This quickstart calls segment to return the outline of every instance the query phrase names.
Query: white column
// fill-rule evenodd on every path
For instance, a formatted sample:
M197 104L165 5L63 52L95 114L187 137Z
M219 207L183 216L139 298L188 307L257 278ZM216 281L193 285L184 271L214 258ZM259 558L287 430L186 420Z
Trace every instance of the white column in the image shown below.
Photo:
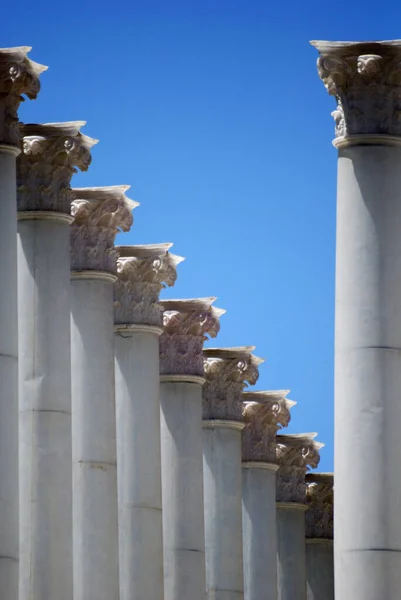
M26 125L22 127L22 152L17 162L18 206L18 309L19 331L19 390L20 526L20 600L42 600L44 594L64 600L73 600L72 548L72 484L70 330L70 256L69 225L72 221L70 180L76 166L85 171L90 163L90 148L95 141L79 133L82 122L45 125Z
M161 417L162 479L165 591L165 600L175 600L179 598L190 598L194 600L204 600L206 591L203 483L202 419L203 345L208 336L215 337L219 330L219 318L225 311L211 306L216 298L164 301L164 331L160 339Z
M333 473L308 473L306 477L307 490L306 497L307 510L305 514L306 544L306 567L307 589L307 600L334 600L334 571L333 548Z
M244 597L243 576L242 501L241 432L244 426L242 419L242 395L244 387L248 384L254 385L258 378L258 365L264 361L250 354L255 347L239 347L237 348L210 349L204 350L204 372L206 381L203 387L203 455L205 518L206 578L208 600L240 600Z
M401 524L399 499L401 495L401 415L400 400L401 378L401 321L399 316L401 303L401 207L399 191L401 187L401 70L401 41L372 43L318 42L314 43L321 55L318 62L319 74L330 94L336 97L337 107L333 113L336 123L335 145L338 149L335 361L335 471L336 475L335 586L337 600L389 600L398 596L401 588Z
M118 525L114 369L114 341L113 284L116 279L116 254L113 248L114 239L119 229L128 231L132 223L131 209L136 205L124 197L128 186L117 186L105 188L74 189L73 215L75 219L71 227L71 260L72 275L71 291L72 403L73 481L73 534L74 600L119 600L118 550Z
M19 128L17 112L23 95L35 100L40 88L38 76L47 68L28 59L29 47L0 49L0 244L0 253L2 257L0 264L1 293L0 298L0 547L0 595L9 600L16 600L18 596L19 527L18 474L18 391L17 352L18 342L17 317L17 233L16 158L20 152Z
M119 510L120 600L164 600L161 476L159 365L159 336L162 331L162 308L159 302L160 289L165 285L173 286L176 279L176 265L184 259L168 253L171 244L157 244L145 246L117 246L118 257L117 266L118 278L114 287L115 325L115 381L117 429L118 500Z
M306 490L305 475L308 467L316 468L320 460L319 451L324 444L314 441L317 434L283 435L276 436L278 466L280 467L277 474L277 557L278 579L278 600L306 600L306 567L305 544L305 530Z
M278 468L276 461L276 432L281 427L286 427L290 420L290 408L297 404L285 398L289 391L259 391L257 392L245 392L242 397L244 404L243 416L245 425L242 436L242 456L243 506L242 510L243 528L244 592L245 600L277 600L277 538L276 507L276 472Z

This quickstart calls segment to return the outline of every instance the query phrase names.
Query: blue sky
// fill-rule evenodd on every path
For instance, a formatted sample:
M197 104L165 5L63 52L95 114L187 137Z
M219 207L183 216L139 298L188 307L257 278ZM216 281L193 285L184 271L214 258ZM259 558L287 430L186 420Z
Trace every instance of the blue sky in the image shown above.
M219 297L215 305L228 309L221 321L221 332L212 345L257 345L256 353L267 360L261 367L257 389L291 389L290 398L297 401L288 432L319 432L319 440L325 443L319 470L333 469L333 354L336 152L331 145L333 126L330 114L335 102L327 95L316 74L316 51L307 43L311 39L387 39L401 37L399 23L401 12L392 2L377 4L366 2L276 2L249 0L187 0L115 2L29 2L23 0L2 11L2 46L32 45L31 59L49 65L38 101L24 103L19 113L23 122L86 121L85 133L99 139L89 171L74 177L74 186L132 184L130 196L140 202L131 232L117 241L127 243L175 242L173 251L187 258L180 266L177 285L163 297Z

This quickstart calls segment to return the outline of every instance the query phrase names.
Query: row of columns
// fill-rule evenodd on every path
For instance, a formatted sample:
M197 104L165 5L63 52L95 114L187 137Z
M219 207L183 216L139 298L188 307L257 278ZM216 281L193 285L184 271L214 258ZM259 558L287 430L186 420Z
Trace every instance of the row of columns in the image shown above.
M15 245L18 207L18 263L6 274L16 298L15 278L18 271L19 366L17 375L17 325L12 312L2 331L9 332L7 361L2 363L9 394L0 400L1 432L9 445L0 456L0 470L11 487L2 487L0 519L0 587L11 598L26 600L53 598L81 600L175 600L184 596L214 600L254 599L306 600L306 569L304 518L307 468L318 466L320 445L312 435L276 436L278 429L287 425L292 404L283 392L244 392L245 387L256 384L261 359L253 355L253 346L202 349L205 339L217 336L222 310L213 306L214 298L159 301L161 288L175 284L177 266L183 259L168 252L172 245L114 246L116 233L130 230L136 203L125 196L129 186L71 189L70 182L75 169L87 170L91 161L90 150L97 141L79 132L84 122L22 125L9 157L19 153L17 172L5 170L5 185L15 193L5 199L7 225L14 226L15 239L9 239L9 253ZM21 72L38 88L37 75L44 69L26 59L26 48L0 52L0 65L6 64L1 102L10 90L35 95L29 88L14 87ZM313 600L327 600L317 593Z

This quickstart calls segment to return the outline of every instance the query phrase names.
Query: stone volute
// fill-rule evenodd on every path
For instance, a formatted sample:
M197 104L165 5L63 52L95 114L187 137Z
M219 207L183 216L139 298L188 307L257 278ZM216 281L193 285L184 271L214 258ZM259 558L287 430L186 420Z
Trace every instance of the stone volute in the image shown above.
M30 99L35 99L40 89L39 75L48 68L31 60L26 56L32 48L24 47L4 48L0 49L0 144L9 145L19 147L19 125L17 113L20 103L24 100L22 96L23 95Z
M277 453L277 461L279 465L279 469L277 475L277 502L284 503L296 503L305 504L306 490L305 476L308 469L317 467L320 460L319 450L325 445L315 440L317 433L305 433L307 434L276 435Z
M172 243L160 243L162 244L126 246L116 246L117 258L117 279L114 286L114 310L116 330L122 331L135 325L142 325L158 327L162 327L163 321L163 307L159 300L160 290L168 286L173 286L177 277L176 267L185 258L169 253Z
M229 421L243 423L243 408L242 395L245 387L255 384L259 376L258 366L265 360L251 354L255 347L250 346L227 348L209 348L204 350L203 355L204 359L203 364L205 379L205 383L203 387L203 421Z
M316 41L310 42L318 50L320 55L317 62L318 72L329 94L336 98L337 107L332 114L335 121L335 137L334 144L338 148L361 143L374 144L386 143L401 144L401 40L376 42L336 42Z
M333 540L333 511L334 497L333 484L334 478L332 473L306 473L306 498L307 510L305 514L306 537L312 539L324 539Z
M85 125L84 121L41 124L26 124L21 127L21 146L22 150L17 160L17 203L19 219L50 218L52 213L57 213L53 216L71 223L71 203L74 199L74 195L70 187L70 180L78 167L82 172L87 170L91 162L91 148L98 141L85 135L80 132L81 127Z
M216 297L181 300L161 300L164 309L163 318L163 332L160 338L160 369L161 379L166 378L171 379L171 376L186 376L203 378L204 372L203 356L202 352L204 343L207 339L216 337L220 329L219 319L226 311L213 306Z
M243 402L243 416L245 426L242 433L242 458L243 462L257 462L276 463L276 435L278 430L288 426L291 418L290 413L290 409L297 403L286 398L290 390L276 391L250 391L244 392L242 396Z
M74 218L71 228L71 268L74 278L79 277L79 273L91 271L95 273L103 272L109 274L114 279L116 278L117 264L117 253L113 242L118 232L128 232L133 222L132 210L140 204L130 199L125 194L130 187L126 185L117 186L85 188L72 188L73 198L71 213Z

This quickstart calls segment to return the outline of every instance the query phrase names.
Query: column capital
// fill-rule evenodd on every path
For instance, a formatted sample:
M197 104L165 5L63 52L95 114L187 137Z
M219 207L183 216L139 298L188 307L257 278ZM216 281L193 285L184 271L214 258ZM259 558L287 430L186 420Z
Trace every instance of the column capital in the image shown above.
M114 288L114 312L116 325L142 324L161 327L162 323L163 308L159 301L159 295L162 288L174 285L177 277L176 268L185 258L169 253L172 243L162 243L150 245L120 246L115 247L117 254L117 278Z
M279 465L279 469L277 475L277 502L286 502L305 503L306 486L305 479L306 471L310 468L316 468L320 460L319 450L325 445L315 440L317 433L306 433L304 434L298 434L284 435L280 434L276 436L277 452L277 461Z
M254 385L259 377L258 367L265 360L252 354L255 346L244 346L228 348L208 348L203 351L203 362L205 381L203 388L203 420L225 420L243 422L243 409L242 396L244 389L247 385Z
M333 539L333 513L334 493L333 489L334 479L333 473L306 473L306 503L308 508L305 515L306 537L316 539Z
M71 210L74 220L71 226L71 271L98 271L112 273L116 272L117 255L114 245L114 239L119 231L128 232L133 222L132 210L140 204L130 199L124 194L131 187L127 185L86 188L72 188L73 200Z
M27 46L26 47L0 48L0 144L8 144L19 147L19 125L17 113L20 104L23 99L22 94L31 99L35 99L40 89L39 75L48 68L29 59L27 55L32 48Z
M244 392L242 396L243 404L243 415L245 426L242 439L242 460L245 462L260 462L276 463L276 435L278 430L284 427L287 427L290 421L290 409L297 403L286 398L290 390L277 390L275 391L252 391Z
M401 40L369 42L338 42L314 41L310 43L318 50L320 55L317 62L318 72L329 94L336 98L337 108L332 112L335 122L335 135L334 146L341 147L357 144L401 144Z
M174 375L203 376L203 356L202 352L204 343L207 339L216 337L220 328L219 318L227 311L212 306L216 297L182 300L161 300L164 309L163 318L163 332L160 338L160 375Z
M85 125L85 121L42 124L26 124L21 126L21 142L22 150L17 160L17 207L19 212L28 212L39 211L61 213L70 215L73 196L70 186L70 180L78 167L82 172L87 170L91 162L90 149L98 141L85 135L80 132L81 127Z

